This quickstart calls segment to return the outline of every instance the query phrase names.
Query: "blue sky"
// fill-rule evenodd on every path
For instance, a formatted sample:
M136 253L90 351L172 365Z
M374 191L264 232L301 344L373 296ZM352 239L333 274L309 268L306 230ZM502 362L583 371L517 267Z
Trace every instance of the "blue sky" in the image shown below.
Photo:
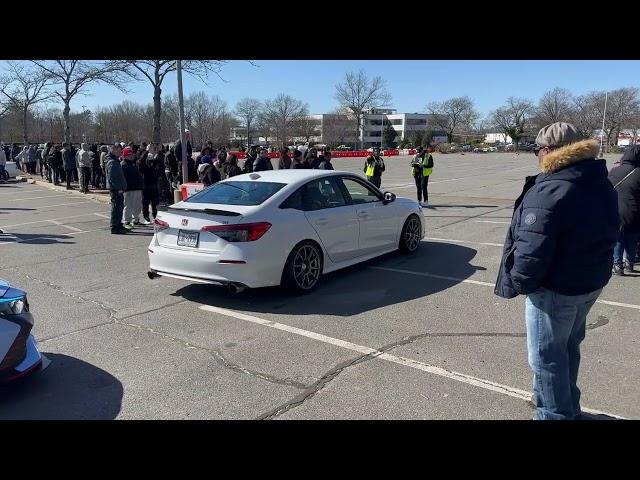
M640 86L640 61L484 61L480 60L466 61L392 61L356 61L302 60L255 61L257 68L245 61L238 60L227 63L221 73L226 83L213 75L207 87L191 77L184 77L185 94L200 90L220 96L231 108L241 98L249 96L263 100L284 93L308 102L311 113L321 113L333 110L338 105L333 98L335 84L342 80L346 72L362 69L370 76L379 75L384 78L392 98L391 106L401 112L422 112L428 102L466 94L475 100L476 108L484 115L499 106L511 95L537 100L545 91L557 87L565 87L575 94L582 94L594 90L610 90L626 86ZM81 110L83 105L91 109L96 106L117 103L125 99L143 103L151 103L153 93L149 82L130 85L131 94L125 95L111 87L94 85L90 96L76 97L71 110ZM163 95L175 93L177 86L174 73L164 81Z

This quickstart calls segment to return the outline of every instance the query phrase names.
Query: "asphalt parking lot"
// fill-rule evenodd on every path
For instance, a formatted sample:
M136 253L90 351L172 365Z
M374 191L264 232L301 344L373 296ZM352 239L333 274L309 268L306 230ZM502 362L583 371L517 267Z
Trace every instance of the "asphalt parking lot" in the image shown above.
M19 384L0 390L0 419L531 419L531 374L527 364L523 298L503 300L492 293L514 199L520 192L524 177L536 173L537 165L532 154L435 154L435 171L429 182L431 208L425 210L427 234L415 256L393 254L326 276L316 292L299 298L277 289L262 289L231 296L225 288L165 278L151 281L147 276L147 248L153 229L139 226L131 236L109 235L109 205L75 192L54 191L45 184L14 183L0 187L0 276L27 290L36 321L34 332L42 350L53 362L47 370ZM640 277L613 277L590 314L580 374L583 403L598 418L640 418ZM408 157L387 158L382 187L401 196L416 197ZM334 159L335 168L362 173L363 159Z

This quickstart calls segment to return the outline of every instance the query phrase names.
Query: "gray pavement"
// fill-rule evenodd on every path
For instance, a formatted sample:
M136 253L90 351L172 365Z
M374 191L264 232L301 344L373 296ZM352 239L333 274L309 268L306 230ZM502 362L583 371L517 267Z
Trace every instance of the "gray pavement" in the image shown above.
M0 276L28 290L36 322L34 332L52 363L48 369L22 383L0 390L0 418L279 419L530 419L533 412L529 400L531 377L526 358L522 297L509 301L493 296L493 287L514 200L521 190L524 176L536 173L535 157L524 154L435 155L436 169L430 181L430 208L426 210L427 237L415 256L393 254L326 276L316 293L296 298L277 289L260 289L232 297L223 288L168 279L147 279L147 247L153 229L140 226L132 236L110 236L108 225L109 206L102 196L55 190L40 182L0 184ZM613 278L589 317L580 377L584 406L611 415L640 419L640 278ZM399 195L415 197L408 157L389 157L382 187ZM334 159L335 168L361 173L364 159Z

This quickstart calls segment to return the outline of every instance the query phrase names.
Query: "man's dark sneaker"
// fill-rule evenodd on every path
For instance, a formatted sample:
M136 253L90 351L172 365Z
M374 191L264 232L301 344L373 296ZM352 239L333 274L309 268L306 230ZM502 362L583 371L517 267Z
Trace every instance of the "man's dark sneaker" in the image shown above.
M626 261L624 263L624 272L627 273L635 273L634 266L630 262Z
M123 227L119 227L121 228L116 227L111 229L111 234L125 234L129 233L129 230L128 230Z
M615 275L619 276L623 276L625 275L623 266L613 264L612 273Z

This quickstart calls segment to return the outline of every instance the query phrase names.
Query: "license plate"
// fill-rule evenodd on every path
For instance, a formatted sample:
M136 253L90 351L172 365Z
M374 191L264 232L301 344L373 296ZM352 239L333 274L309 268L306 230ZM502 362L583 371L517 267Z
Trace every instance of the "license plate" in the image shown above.
M199 232L179 230L178 234L177 243L178 246L195 247L197 246L199 237Z

